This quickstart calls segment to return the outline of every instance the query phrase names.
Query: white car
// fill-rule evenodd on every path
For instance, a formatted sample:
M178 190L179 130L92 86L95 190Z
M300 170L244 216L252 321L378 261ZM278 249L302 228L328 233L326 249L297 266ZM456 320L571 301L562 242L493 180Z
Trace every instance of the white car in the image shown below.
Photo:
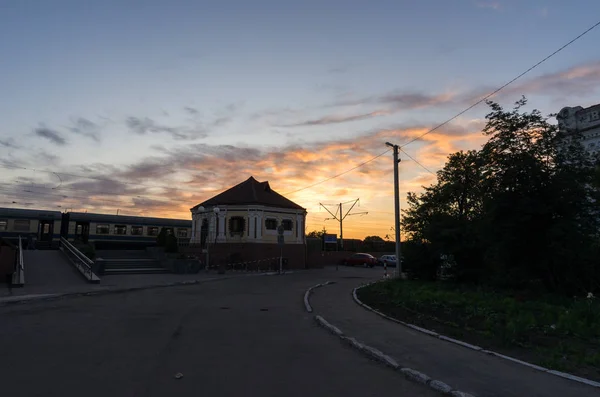
M390 266L395 267L396 265L396 256L394 255L382 255L378 260L378 262L382 265Z

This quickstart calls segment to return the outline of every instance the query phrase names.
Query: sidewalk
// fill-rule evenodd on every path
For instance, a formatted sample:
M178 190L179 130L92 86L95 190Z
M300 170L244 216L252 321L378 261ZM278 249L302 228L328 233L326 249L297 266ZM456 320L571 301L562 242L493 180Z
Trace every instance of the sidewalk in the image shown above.
M337 280L336 284L326 286L314 291L310 301L315 314L321 315L328 321L339 328L348 336L354 337L361 342L376 348L396 359L401 366L415 369L450 385L454 388L481 397L598 397L598 389L536 370L475 351L426 335L385 319L357 305L352 298L352 289L358 285L357 280Z
M55 284L50 283L29 285L26 283L24 287L13 288L13 295L8 295L8 289L0 287L0 305L20 301L33 301L72 295L121 291L132 289L137 289L167 286L178 284L200 282L246 276L252 273L228 273L220 275L215 272L200 271L198 274L156 274L122 275L104 276L99 284L93 284L87 283L82 278L75 283L67 284L63 283Z

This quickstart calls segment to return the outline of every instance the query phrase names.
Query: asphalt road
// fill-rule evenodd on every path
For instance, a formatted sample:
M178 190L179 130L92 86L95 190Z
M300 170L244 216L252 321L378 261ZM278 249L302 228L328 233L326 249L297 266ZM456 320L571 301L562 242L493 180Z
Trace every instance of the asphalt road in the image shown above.
M177 287L0 307L0 377L3 381L2 394L10 397L57 396L115 397L120 396L308 396L438 396L433 391L408 381L393 371L362 356L316 325L311 316L303 310L302 298L306 288L331 278L331 270L282 276L247 277L182 287ZM369 278L379 274L376 269L346 269L340 276ZM177 373L183 373L182 379L174 379Z

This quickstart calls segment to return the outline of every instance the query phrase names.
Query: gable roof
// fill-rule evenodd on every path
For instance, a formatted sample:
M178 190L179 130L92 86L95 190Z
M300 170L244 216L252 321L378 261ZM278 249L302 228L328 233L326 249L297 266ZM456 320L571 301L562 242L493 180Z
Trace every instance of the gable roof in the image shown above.
M268 182L259 182L251 176L249 179L193 207L191 210L194 210L201 206L207 207L219 205L262 205L280 208L305 210L305 209L271 189Z

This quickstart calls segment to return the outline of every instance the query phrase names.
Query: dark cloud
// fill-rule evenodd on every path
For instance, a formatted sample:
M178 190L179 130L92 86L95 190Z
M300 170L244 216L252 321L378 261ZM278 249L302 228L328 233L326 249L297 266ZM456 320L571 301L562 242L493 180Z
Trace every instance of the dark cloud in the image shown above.
M133 117L128 117L125 122L127 127L133 132L137 134L142 135L153 133L165 133L170 135L177 140L190 140L204 138L208 135L206 130L200 126L195 128L179 127L171 127L159 124L147 117L143 118Z
M67 141L63 138L59 132L46 127L39 127L34 129L34 133L38 136L47 139L51 142L57 145L62 146L66 145Z
M60 157L42 150L43 151L40 151L36 154L35 159L36 163L43 165L50 165L55 166L59 164L61 160L61 158Z
M100 129L99 125L87 119L82 117L77 117L73 122L73 126L69 127L69 130L74 133L80 135L90 138L97 142L101 141L100 140L99 133L99 129Z
M408 110L443 104L452 103L453 96L449 95L432 95L423 93L407 92L392 92L384 94L360 98L358 99L344 100L336 102L331 106L344 106L369 105L390 105L392 109L397 111L404 110Z
M319 125L336 124L340 123L356 121L361 120L377 117L383 116L388 114L388 112L380 111L365 113L356 115L346 116L327 116L317 119L312 120L308 120L293 124L285 125L285 127L312 126Z
M197 115L201 112L195 108L191 107L184 107L184 110L190 114L193 115Z
M9 138L4 140L2 139L0 139L0 146L13 149L17 149L21 147L17 145L12 138Z

